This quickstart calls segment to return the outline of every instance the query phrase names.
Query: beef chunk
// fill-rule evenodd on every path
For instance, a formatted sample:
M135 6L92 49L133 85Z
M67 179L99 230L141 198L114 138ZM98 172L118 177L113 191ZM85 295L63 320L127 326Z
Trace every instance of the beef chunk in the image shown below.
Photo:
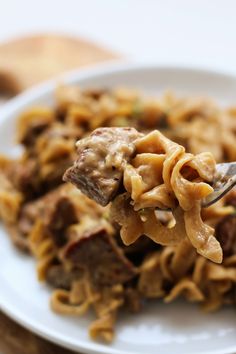
M66 243L66 231L68 227L78 221L76 210L74 205L68 197L62 195L57 198L55 202L51 205L51 209L49 211L46 216L45 225L49 231L52 236L55 243L59 248Z
M56 197L56 192L59 192L56 190L40 198L33 201L27 203L22 207L20 215L18 224L19 230L21 233L27 235L31 230L34 224L38 218L44 219L43 218L44 216L47 211L49 204L48 202L50 197L51 198Z
M54 116L53 112L49 109L45 108L33 108L27 112L23 113L19 120L18 125L18 141L27 147L34 145L38 137L50 126L54 120Z
M49 268L46 275L46 279L47 283L56 288L60 288L69 290L71 288L72 282L77 280L80 279L83 274L83 272L81 269L77 268L70 270L65 269L65 267L61 264L56 264L58 265L54 265Z
M62 185L42 197L35 200L31 202L26 203L21 210L19 218L18 225L19 230L22 234L27 235L31 231L32 227L39 217L45 224L45 226L49 226L50 230L54 232L54 236L58 235L59 230L64 230L62 224L66 222L67 226L73 222L74 222L74 209L72 213L72 206L69 199L66 195L69 185ZM65 207L69 207L69 211L64 214ZM60 216L60 221L55 219ZM66 203L66 206L62 205ZM65 197L67 200L65 201Z
M22 161L17 162L12 170L13 177L12 175L13 182L17 189L21 191L24 195L27 200L32 199L36 197L41 193L42 187L39 175L39 170L38 165L36 159L30 158L28 160Z
M68 244L65 249L64 254L65 259L69 260L77 266L85 268L89 273L93 282L97 286L103 286L123 283L133 278L136 274L136 269L132 264L125 256L121 248L118 247L113 237L109 234L105 228L101 227L97 227L80 235L75 241L75 239Z
M78 158L75 163L74 166L67 170L64 176L64 180L74 184L87 196L103 206L107 205L115 196L118 190L122 180L124 166L130 159L134 153L135 147L133 142L142 135L133 128L98 128L91 135L77 142L77 148Z
M35 122L30 127L29 125L28 130L26 130L24 135L20 138L20 143L21 143L27 147L33 145L40 134L48 127L48 123L43 121L39 121Z
M216 236L220 243L223 250L223 252L224 256L228 256L232 255L236 253L236 215L234 214L232 215L228 215L226 216L217 224L216 229Z

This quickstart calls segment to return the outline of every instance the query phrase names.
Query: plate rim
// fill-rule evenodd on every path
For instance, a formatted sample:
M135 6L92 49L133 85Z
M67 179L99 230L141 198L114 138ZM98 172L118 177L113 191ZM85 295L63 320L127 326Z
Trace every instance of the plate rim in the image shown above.
M35 85L31 88L27 89L23 92L12 98L2 105L0 109L1 116L0 119L1 124L6 118L5 116L15 110L18 106L23 105L28 101L34 100L44 92L46 94L52 92L55 87L62 82L68 84L73 84L80 80L84 80L93 77L97 77L108 74L116 73L137 71L137 69L144 71L158 70L169 71L182 71L192 73L206 74L221 77L229 80L236 79L236 73L226 70L205 67L203 66L179 64L169 64L137 62L118 60L112 60L107 62L73 70L57 76L56 77L39 84Z
M53 92L58 83L62 82L68 84L74 84L80 81L94 77L115 73L122 73L140 70L145 71L151 71L155 70L162 71L182 71L196 74L197 73L206 74L236 81L236 74L225 70L219 70L206 67L196 66L181 64L170 64L134 62L116 60L99 64L84 68L77 69L35 86L23 92L3 105L0 109L0 124L3 124L8 117L16 111L20 112L22 107L44 94L49 95ZM129 351L119 350L106 345L91 341L89 342L77 339L76 343L69 342L58 335L57 331L50 328L44 329L40 323L34 321L33 317L30 318L17 308L11 308L12 304L8 303L7 296L3 297L4 289L0 293L0 310L21 325L37 335L61 346L76 351L81 350L93 354L136 354ZM236 350L236 344L225 350L217 350L202 352L200 354L233 354Z

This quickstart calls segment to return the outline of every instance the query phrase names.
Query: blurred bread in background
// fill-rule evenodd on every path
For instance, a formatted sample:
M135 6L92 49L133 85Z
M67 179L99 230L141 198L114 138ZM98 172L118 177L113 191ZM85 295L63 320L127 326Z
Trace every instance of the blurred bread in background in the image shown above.
M33 85L67 71L95 63L117 58L118 56L107 50L99 47L94 44L79 38L57 35L49 35L37 35L13 40L6 43L0 44L0 96L5 96L10 97Z

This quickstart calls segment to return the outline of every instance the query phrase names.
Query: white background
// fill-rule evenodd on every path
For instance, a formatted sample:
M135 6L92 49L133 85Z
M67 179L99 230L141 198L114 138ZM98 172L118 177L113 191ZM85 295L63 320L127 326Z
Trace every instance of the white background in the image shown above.
M89 38L96 42L113 49L129 58L160 63L176 63L217 68L229 71L236 71L236 0L92 0L0 0L0 42L26 33L51 32L57 32L74 34Z

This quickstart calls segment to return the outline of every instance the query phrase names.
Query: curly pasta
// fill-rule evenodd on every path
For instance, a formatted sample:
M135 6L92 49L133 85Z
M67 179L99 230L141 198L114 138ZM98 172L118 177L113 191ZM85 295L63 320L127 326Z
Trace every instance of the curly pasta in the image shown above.
M56 257L56 249L54 244L50 236L45 229L44 225L39 218L35 223L29 235L28 234L30 248L37 261L37 270L38 280L42 281L45 280L47 271L50 266L53 262Z
M177 247L166 247L163 251L154 253L146 258L140 270L141 274L139 280L139 288L144 297L150 298L155 297L155 298L162 297L166 303L171 302L181 295L191 302L200 302L204 311L213 311L220 307L225 301L225 295L229 292L236 280L235 268L232 268L231 261L235 262L235 258L227 258L222 265L217 265L198 255L187 239L181 242ZM182 257L187 254L186 264ZM180 266L176 272L176 264Z
M115 333L115 323L123 313L123 307L134 314L145 308L146 301L162 301L167 304L180 297L198 304L203 311L214 311L225 305L235 304L236 274L236 190L212 206L201 210L199 201L211 191L210 185L214 171L214 158L217 162L236 161L236 107L222 108L207 98L178 97L171 93L166 93L158 98L145 96L134 90L121 88L115 89L82 89L70 86L62 86L57 89L55 107L36 107L28 110L21 115L17 127L17 139L24 149L21 158L12 160L0 154L0 216L13 242L20 250L27 251L35 258L38 278L52 288L51 309L60 315L69 316L82 316L92 309L95 317L88 329L91 338L111 342ZM109 152L120 153L116 160L102 155L102 165L109 168L109 177L117 187L118 195L110 206L104 207L89 199L71 184L62 183L62 176L76 157L75 141L88 136L93 130L99 127L116 129L125 128L131 138L136 136L135 147L128 138L129 147L122 156L127 142L120 149L115 138L108 147ZM155 208L171 208L172 212L159 211ZM98 170L91 169L91 176L96 178ZM222 255L219 242L223 251L223 260L221 264L212 263L221 261ZM104 181L102 191L106 190L108 184ZM130 161L121 159L128 156ZM121 242L120 234L126 244ZM95 192L99 192L97 185Z
M53 292L51 299L51 306L54 311L61 314L67 315L71 315L80 316L87 312L92 304L99 298L99 294L94 292L89 281L87 277L83 277L82 279L77 281L73 282L72 287L70 291L66 290L58 289Z
M117 285L110 288L98 289L93 288L87 274L82 279L74 282L70 291L59 289L54 291L51 297L51 308L56 312L63 315L67 315L80 316L86 313L89 309L92 306L98 318L90 324L89 330L90 336L94 339L101 338L107 342L109 342L113 339L114 333L114 326L116 318L117 309L122 306L124 302L124 290L121 285Z
M212 181L215 173L215 162L213 156L209 153L202 153L195 156L189 153L185 153L185 148L169 140L158 131L154 131L138 139L134 142L136 149L136 156L124 167L123 183L128 195L119 197L114 201L112 214L117 222L121 225L121 237L126 245L136 241L143 233L154 241L163 245L176 244L187 236L198 253L217 263L222 263L222 251L219 243L214 235L214 229L202 222L200 204L201 200L214 190L208 183ZM171 208L176 221L175 225L171 228L162 225L155 215L155 208L167 209ZM121 213L122 208L125 208L125 212Z

